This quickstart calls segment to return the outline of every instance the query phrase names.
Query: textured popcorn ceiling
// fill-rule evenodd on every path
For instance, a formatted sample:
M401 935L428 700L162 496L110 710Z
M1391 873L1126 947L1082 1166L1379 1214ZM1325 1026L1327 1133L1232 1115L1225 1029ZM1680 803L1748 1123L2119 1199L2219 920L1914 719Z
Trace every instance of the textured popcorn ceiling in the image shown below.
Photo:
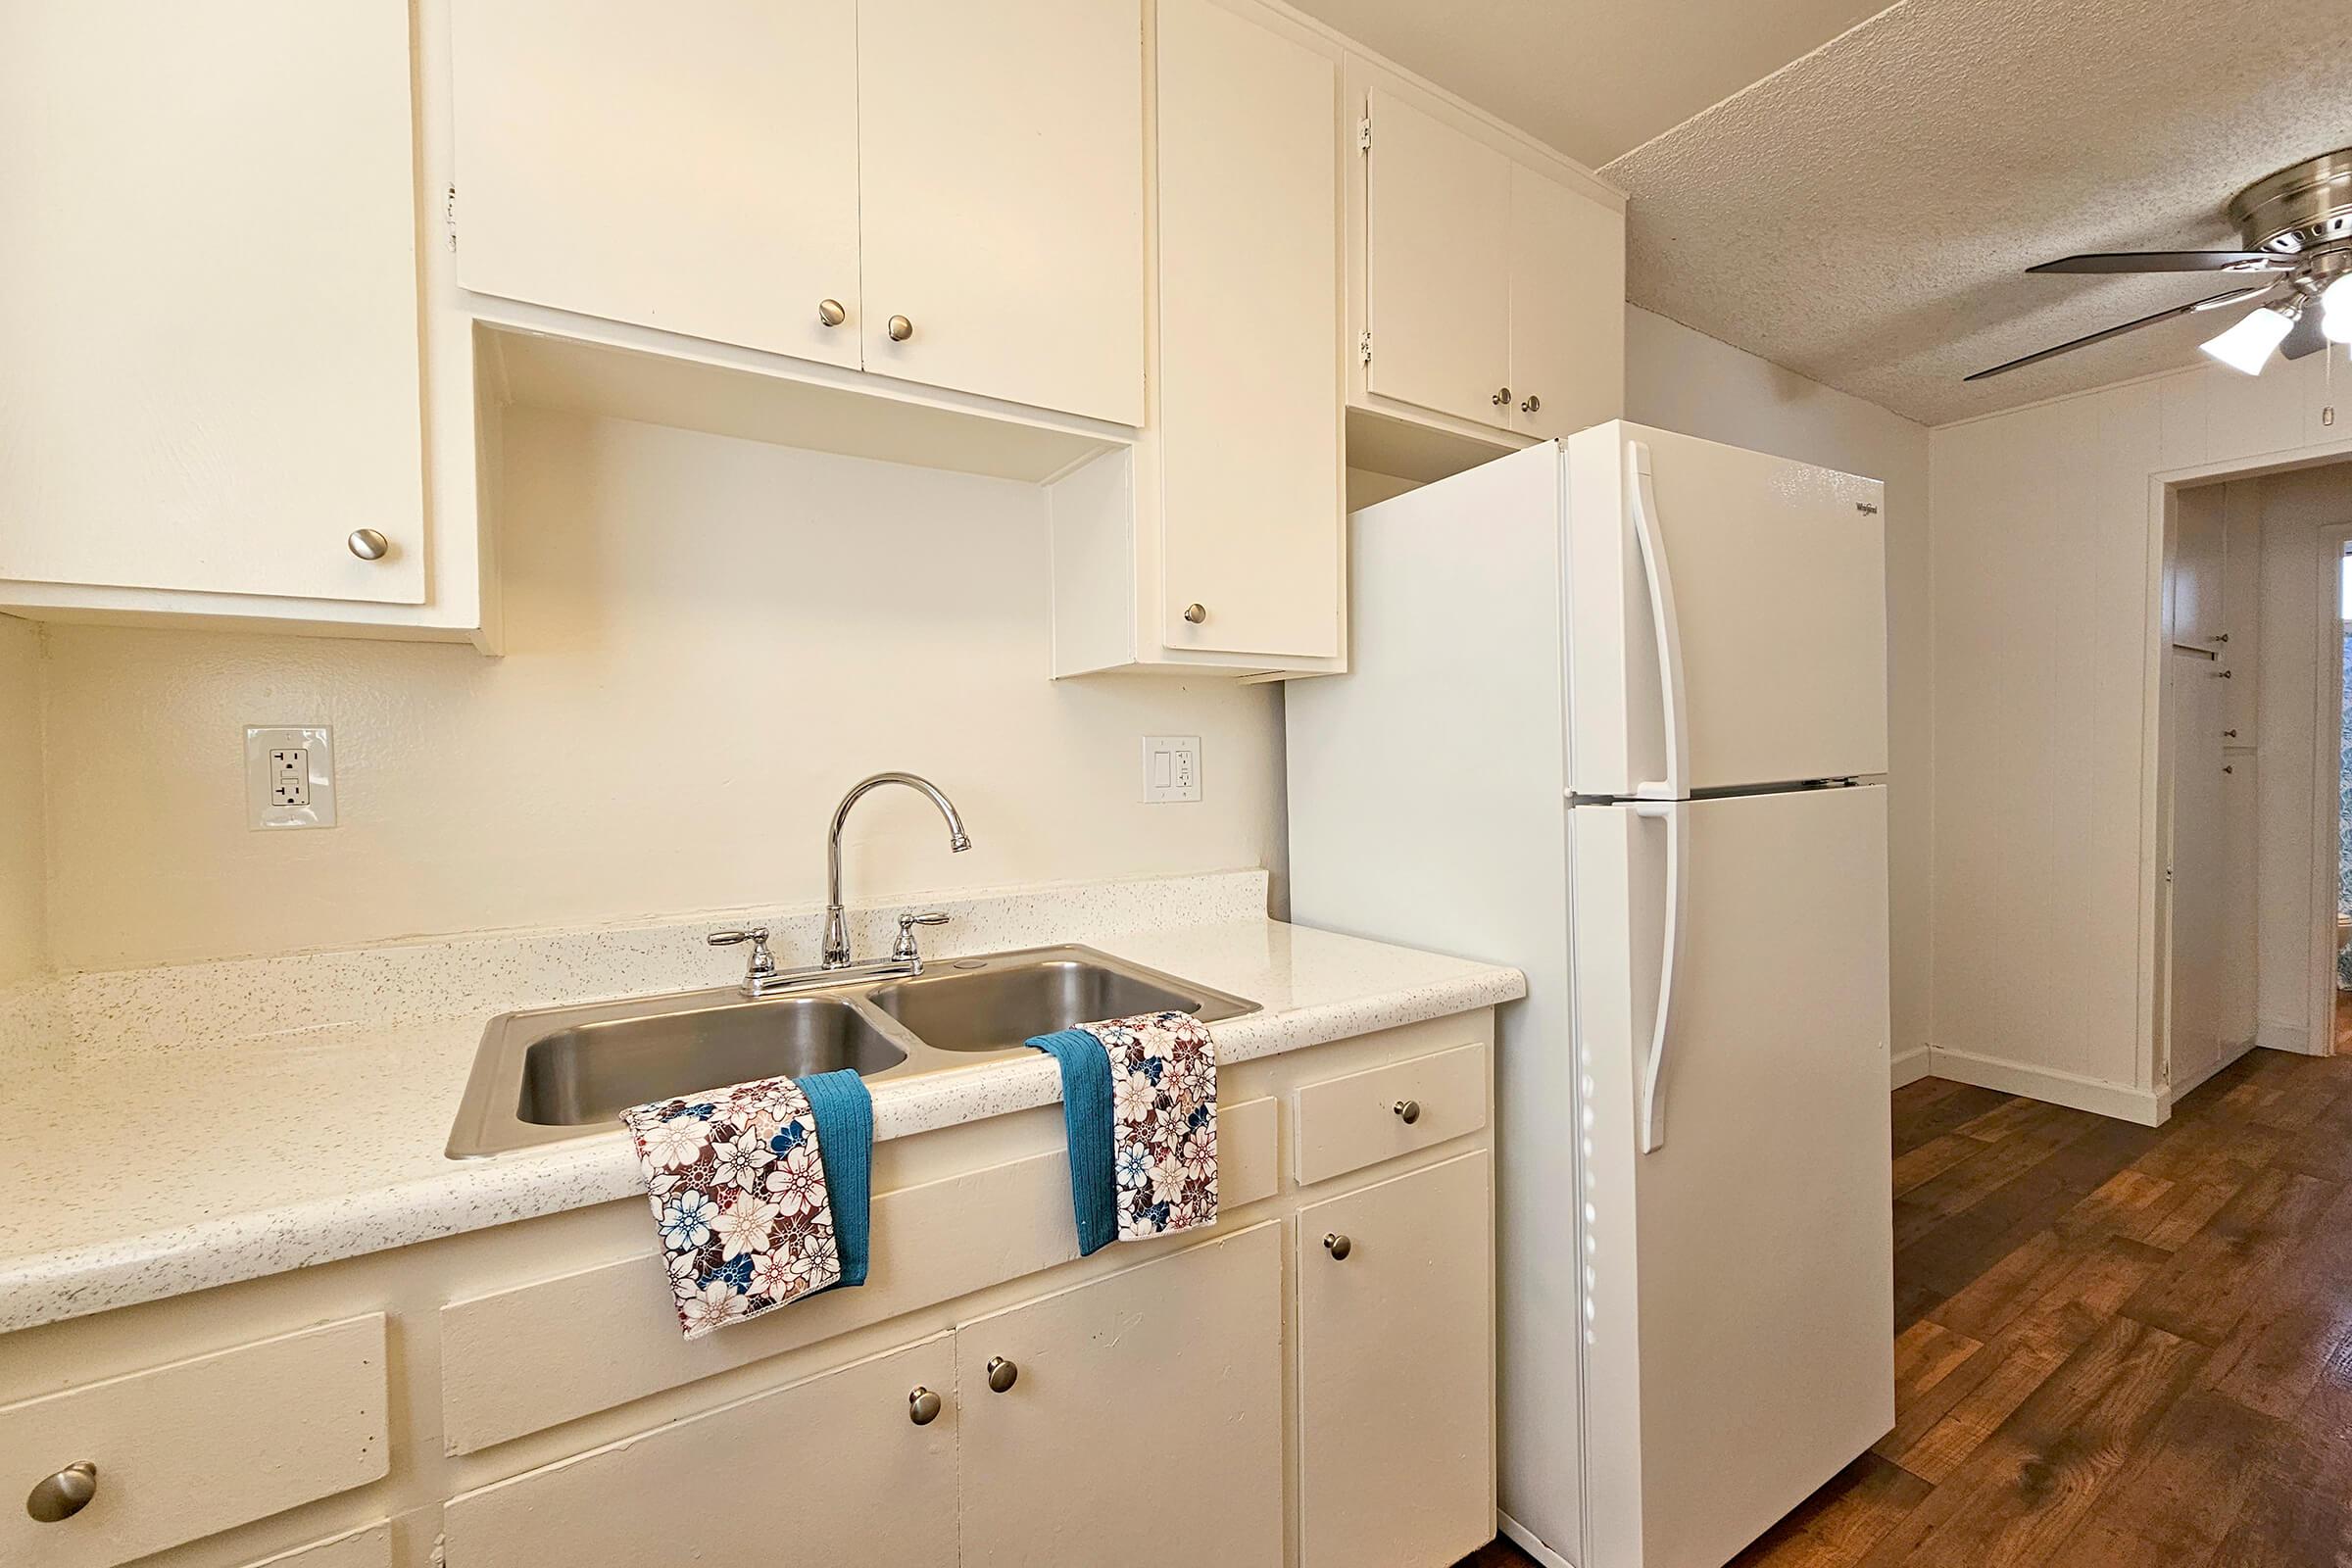
M1795 59L1879 10L1885 0L1298 0L1300 9L1577 160L1594 167L1670 127Z
M1966 372L2230 286L2229 276L2023 277L2028 264L2082 250L2229 247L2234 238L2220 210L2230 193L2273 170L2352 142L2352 9L2280 0L1908 0L1610 164L1601 172L1631 194L1628 293L1635 303L1915 419L1936 423L2193 363L2196 345L2238 313L2188 318L1967 387Z

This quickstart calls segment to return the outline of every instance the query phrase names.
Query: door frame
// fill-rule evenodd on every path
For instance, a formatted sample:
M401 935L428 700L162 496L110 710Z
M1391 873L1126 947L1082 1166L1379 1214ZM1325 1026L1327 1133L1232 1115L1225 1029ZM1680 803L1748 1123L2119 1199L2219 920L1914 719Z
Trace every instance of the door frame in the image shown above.
M2315 713L2311 760L2313 789L2309 921L2309 1054L2333 1054L2337 890L2339 856L2322 855L2322 847L2336 847L2342 833L2340 808L2341 742L2344 714L2343 641L2349 621L2342 614L2342 556L2352 545L2352 519L2314 529L2315 562L2335 567L2320 573L2317 625Z

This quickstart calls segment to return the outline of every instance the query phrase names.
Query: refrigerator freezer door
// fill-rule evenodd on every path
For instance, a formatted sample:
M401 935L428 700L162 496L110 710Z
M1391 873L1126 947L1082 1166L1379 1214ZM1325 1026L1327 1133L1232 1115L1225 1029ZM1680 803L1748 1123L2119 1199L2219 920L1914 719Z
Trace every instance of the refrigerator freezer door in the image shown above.
M1718 1568L1893 1425L1885 790L1857 787L1702 800L1660 812L1614 805L1572 808L1579 1070L1586 1092L1588 1489L1591 1561L1639 1568ZM1675 877L1680 874L1681 951L1657 1089L1664 1140L1642 1154L1642 1087L1652 1050ZM1668 836L1679 828L1679 864L1669 867Z
M1704 791L1886 771L1884 491L1879 482L1618 420L1579 433L1568 441L1569 671L1574 788L1580 796L1675 798Z

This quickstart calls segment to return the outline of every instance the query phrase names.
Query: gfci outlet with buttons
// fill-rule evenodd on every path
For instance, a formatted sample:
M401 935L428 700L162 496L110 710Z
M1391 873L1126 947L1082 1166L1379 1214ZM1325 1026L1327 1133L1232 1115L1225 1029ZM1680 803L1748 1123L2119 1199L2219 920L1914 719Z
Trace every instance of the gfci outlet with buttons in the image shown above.
M330 827L336 824L331 733L326 726L247 726L245 736L249 826L256 829Z
M1200 801L1200 738L1197 736L1146 736L1144 743L1145 785L1144 798L1145 803L1195 802Z

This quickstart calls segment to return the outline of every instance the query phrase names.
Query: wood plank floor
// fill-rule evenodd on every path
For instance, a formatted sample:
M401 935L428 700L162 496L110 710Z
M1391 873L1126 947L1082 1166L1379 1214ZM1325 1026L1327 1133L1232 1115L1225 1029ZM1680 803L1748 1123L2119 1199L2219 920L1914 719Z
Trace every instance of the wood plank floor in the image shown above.
M2187 1098L2163 1129L2140 1128L1971 1087L1927 1079L1893 1096L1897 1427L1877 1445L1739 1557L1739 1568L2326 1568L2352 1563L2352 1057L2307 1057L2256 1050ZM1465 1560L1464 1568L1524 1568L1529 1559L1501 1541Z

